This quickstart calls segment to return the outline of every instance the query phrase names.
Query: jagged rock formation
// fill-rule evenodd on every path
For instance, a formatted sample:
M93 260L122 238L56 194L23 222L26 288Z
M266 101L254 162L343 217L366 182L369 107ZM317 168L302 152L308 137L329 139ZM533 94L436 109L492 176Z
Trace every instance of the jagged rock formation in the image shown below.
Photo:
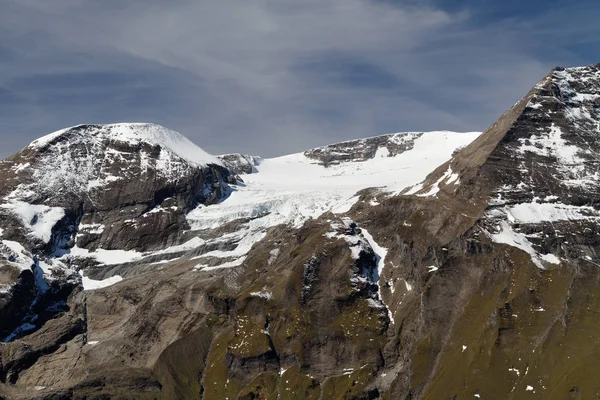
M243 155L239 153L231 154L222 155L218 157L229 170L235 174L239 175L242 174L249 174L257 172L256 167L260 164L261 158L259 157L247 155Z
M335 165L346 162L366 161L375 157L377 153L384 156L393 157L406 151L413 150L415 141L424 134L422 133L402 133L400 134L391 134L362 139L347 141L309 150L304 153L306 157L317 161L324 166Z
M29 149L0 164L5 173L0 254L4 256L0 276L6 288L0 296L0 324L5 343L0 344L0 395L9 398L397 399L410 398L587 399L600 390L596 374L600 319L598 205L600 66L580 68L555 69L481 136L443 133L396 134L338 144L261 162L239 155L221 156L226 169L213 162L194 167L178 158L174 181L152 171L152 191L171 190L168 200L115 203L104 212L111 217L142 203L138 217L171 207L181 229L162 235L141 239L143 229L128 230L129 241L78 240L81 220L65 224L72 209L89 226L107 219L93 205L103 191L89 189L70 194L31 186L44 184L17 173L44 158L42 150ZM144 151L160 160L147 137L117 165L140 176L140 166ZM31 204L35 221L24 218L14 199ZM59 141L44 148L54 154L64 143L83 143L58 134ZM94 178L110 184L117 175L95 172ZM78 127L77 132L101 131L105 127ZM246 183L235 186L232 176L240 174ZM70 258L55 251L59 248L70 252ZM192 186L202 193L186 193Z

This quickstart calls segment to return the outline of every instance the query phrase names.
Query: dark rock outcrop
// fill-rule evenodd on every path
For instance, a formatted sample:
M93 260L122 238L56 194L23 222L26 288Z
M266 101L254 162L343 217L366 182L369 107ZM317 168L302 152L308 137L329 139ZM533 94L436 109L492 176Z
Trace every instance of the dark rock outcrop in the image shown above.
M317 148L304 152L305 156L316 161L320 164L326 166L339 164L345 162L358 162L374 158L378 151L383 156L393 157L394 156L410 150L414 147L415 140L420 137L423 133L403 133L401 134L391 134L378 136L364 139L352 140Z

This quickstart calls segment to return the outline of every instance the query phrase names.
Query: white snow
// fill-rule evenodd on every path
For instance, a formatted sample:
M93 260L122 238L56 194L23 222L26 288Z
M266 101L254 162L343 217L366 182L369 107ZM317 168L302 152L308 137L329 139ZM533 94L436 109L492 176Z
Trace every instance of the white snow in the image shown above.
M200 206L186 215L192 230L214 229L236 219L253 218L234 235L240 241L236 250L232 252L212 252L204 256L240 257L246 254L254 243L263 238L268 228L281 224L289 224L297 228L312 218L316 218L329 211L336 213L347 212L358 199L356 192L369 187L377 187L395 194L423 180L435 167L450 159L454 150L469 143L477 137L480 133L460 133L444 131L424 133L415 140L413 149L390 158L389 151L380 149L374 158L364 161L343 162L325 167L301 153L263 160L256 167L257 172L241 176L245 183L234 187L230 196L221 203L208 206ZM403 136L414 135L409 132L394 135L393 140L402 142ZM448 178L455 179L451 173Z
M125 263L140 261L152 256L165 255L192 250L205 243L200 237L195 237L182 244L169 247L161 250L142 253L134 250L115 250L97 249L93 251L75 246L66 254L58 259L63 260L69 257L91 258L104 265L115 265ZM153 264L165 263L165 261L153 262ZM176 257L168 261L174 261L180 257Z
M427 197L436 195L440 189L439 184L443 182L447 185L453 184L457 184L460 182L458 174L453 172L451 166L448 166L446 171L435 183L431 185L428 191L424 193L419 193L423 188L422 183L412 188L405 194L415 194L421 197Z
M526 386L526 391L534 391L534 387L533 387L529 385Z
M519 223L537 223L545 221L551 222L564 220L566 221L590 219L600 220L600 214L593 207L587 206L577 206L567 205L560 203L541 203L533 202L531 203L523 203L510 206L503 211L508 212L508 218Z
M433 265L426 267L428 268L428 272L431 273L437 271L439 268L434 265Z
M391 293L394 294L395 292L395 287L394 282L393 280L389 280L387 283L387 284L389 288Z
M159 255L175 253L185 251L192 250L206 243L205 241L199 237L195 237L182 244L169 247L162 250L145 253L143 256L146 257L148 256Z
M65 128L54 132L37 139L30 143L27 147L31 148L35 148L39 149L44 147L48 145L50 142L59 137L64 133L70 130L72 128Z
M491 239L498 243L504 243L518 248L528 253L537 267L544 269L544 263L559 265L562 261L554 254L539 254L525 234L518 232L520 224L537 224L545 222L573 221L586 220L600 223L600 212L590 206L576 206L559 203L539 202L540 198L536 197L533 202L516 204L495 209L486 214L491 218L499 221L499 232L490 234ZM555 196L546 196L545 200L555 200ZM495 204L501 204L498 200Z
M491 239L495 242L509 245L520 249L526 252L530 255L533 262L539 269L545 269L542 260L553 264L559 264L560 260L555 255L549 254L541 255L534 249L532 244L524 234L515 231L507 221L500 221L500 231L497 233L490 234Z
M82 283L84 290L92 290L104 288L115 284L123 280L122 276L115 275L103 280L95 280L84 276L83 271L79 271L82 278Z
M267 262L269 266L270 265L276 260L280 253L280 249L278 248L274 248L276 249L272 249L269 254L269 258Z
M520 139L521 146L518 150L520 153L531 152L542 155L552 157L556 157L560 163L571 165L583 163L583 159L577 156L580 151L579 147L570 145L563 139L561 129L555 125L553 125L549 128L549 132L541 132L526 139Z
M377 257L377 275L375 283L378 285L379 289L377 293L379 301L386 307L391 324L395 324L394 318L392 313L390 309L384 301L381 295L381 275L383 271L385 264L385 260L388 252L387 248L382 247L375 241L370 233L366 229L362 228L362 234L369 244L373 250Z
M15 241L5 240L0 240L0 253L5 259L9 260L12 258L13 261L9 261L11 265L17 266L20 270L26 270L30 269L35 263L31 255L25 252L25 248L19 243Z
M325 233L324 236L328 238L336 238L344 240L348 243L351 252L352 258L356 260L360 258L360 254L365 248L368 243L364 239L357 235L351 235L341 234L337 231L344 226L348 229L353 222L350 218L342 218L344 225L333 223L331 225L332 231Z
M64 217L65 213L63 208L57 207L51 207L44 205L35 205L22 201L12 199L8 202L0 205L0 207L6 209L19 218L25 227L29 230L31 235L42 240L45 244L51 240L52 229L56 223Z
M70 251L69 255L77 257L90 258L96 259L99 263L107 265L112 265L136 261L141 259L143 257L142 253L131 250L113 250L97 249L96 251L92 251L74 246Z
M466 345L462 345L462 352L464 352L467 348L467 346Z
M200 264L195 267L194 266L194 270L210 271L214 270L221 269L236 267L242 265L246 258L246 256L241 256L241 257L235 260L226 262L215 266L208 266Z
M105 228L105 225L95 223L97 224L80 224L79 227L78 234L102 234Z
M271 292L270 292L265 288L258 292L252 292L251 291L250 296L263 298L267 300L269 300L273 297Z
M26 169L30 166L30 163L28 162L26 163L16 164L12 167L11 168L14 172L18 173Z
M153 145L157 145L165 149L192 164L197 165L215 164L222 165L222 162L218 158L207 153L180 133L174 131L159 125L144 123L120 123L116 124L111 124L101 125L98 133L105 136L109 136L113 140L124 142L134 145L138 145L142 143L147 143ZM78 126L74 126L50 134L38 139L31 143L28 147L40 149L47 146L50 142Z
M560 264L560 260L559 258L552 254L544 254L546 255L541 255L540 258L545 261L552 264Z

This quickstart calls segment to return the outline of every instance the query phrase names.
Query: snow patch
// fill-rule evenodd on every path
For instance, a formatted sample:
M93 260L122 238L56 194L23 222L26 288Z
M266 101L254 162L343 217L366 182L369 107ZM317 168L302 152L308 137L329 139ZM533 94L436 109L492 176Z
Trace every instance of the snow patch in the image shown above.
M576 146L569 145L562 137L562 130L554 124L549 128L549 132L542 132L525 139L519 139L521 146L517 151L520 153L530 152L544 156L557 158L559 162L568 165L580 164L584 160L576 155L581 150Z
M517 376L520 376L520 371L517 369L513 367L512 367L508 369L509 372L513 372L517 374Z
M269 265L270 265L276 260L280 253L280 249L278 248L274 248L276 249L272 249L269 254L269 258L267 262L268 264Z
M92 252L88 250L75 246L70 249L69 254L62 257L66 257L69 255L77 257L96 259L99 263L106 265L113 265L136 261L142 259L142 253L132 250L113 250L97 249L96 251Z
M428 268L428 272L431 273L436 271L440 268L435 266L436 265L432 265L427 267Z
M263 298L267 300L271 300L273 296L271 292L270 292L265 288L258 292L252 292L249 294L250 296Z
M29 230L31 235L41 240L46 244L50 241L52 233L52 229L65 215L64 209L59 207L51 207L44 205L35 205L22 201L12 199L7 203L1 204L0 207L6 209L21 220L22 224Z
M443 182L447 185L454 184L459 184L460 182L458 174L453 172L451 166L448 166L448 168L445 172L435 183L431 185L428 191L424 193L418 193L422 188L416 189L415 187L405 194L411 194L417 193L416 196L423 197L427 197L436 195L440 189L439 185Z
M0 253L10 264L15 266L21 270L30 270L33 265L35 265L35 262L32 257L25 249L21 244L15 241L6 240L2 240L0 243Z
M105 225L101 224L80 224L79 227L78 234L100 234L104 233Z
M384 301L381 295L381 275L383 271L385 264L385 260L388 251L387 248L382 247L376 242L372 236L367 230L363 228L362 230L362 234L369 244L373 250L377 258L377 275L374 283L378 285L379 289L377 292L378 300L384 305L388 312L389 319L392 324L395 324L393 314L390 309Z
M530 255L533 263L540 269L545 269L542 260L553 264L559 264L560 260L555 256L551 254L540 255L533 247L532 243L527 238L524 234L516 232L506 221L500 221L500 231L497 233L489 234L490 238L495 242L505 244L521 249Z
M586 220L600 220L600 213L592 207L588 206L575 206L558 203L541 203L534 202L530 203L524 203L513 205L502 210L496 210L495 213L502 212L506 212L510 220L519 223L532 223L561 221Z
M112 276L103 280L95 280L90 278L83 275L83 271L79 271L82 278L82 283L84 290L92 290L104 288L108 287L117 283L123 280L122 276L116 275Z
M541 255L540 258L545 261L552 264L560 264L560 260L559 258L552 254L544 254L546 255Z
M206 271L210 271L214 270L221 269L236 267L242 265L246 258L246 256L244 256L232 261L226 262L216 266L208 266L201 264L194 267L194 270Z

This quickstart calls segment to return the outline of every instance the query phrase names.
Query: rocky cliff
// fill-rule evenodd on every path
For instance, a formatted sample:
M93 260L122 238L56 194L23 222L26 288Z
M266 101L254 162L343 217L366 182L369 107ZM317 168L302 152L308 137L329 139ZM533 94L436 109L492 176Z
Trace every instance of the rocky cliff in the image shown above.
M234 154L215 159L194 147L194 154L180 152L186 138L160 127L145 125L79 126L43 138L0 164L1 291L0 296L0 395L7 398L274 399L397 399L401 398L592 399L600 390L595 374L600 325L599 258L600 67L555 69L482 135L444 132L394 134L332 145L294 155L264 160Z

